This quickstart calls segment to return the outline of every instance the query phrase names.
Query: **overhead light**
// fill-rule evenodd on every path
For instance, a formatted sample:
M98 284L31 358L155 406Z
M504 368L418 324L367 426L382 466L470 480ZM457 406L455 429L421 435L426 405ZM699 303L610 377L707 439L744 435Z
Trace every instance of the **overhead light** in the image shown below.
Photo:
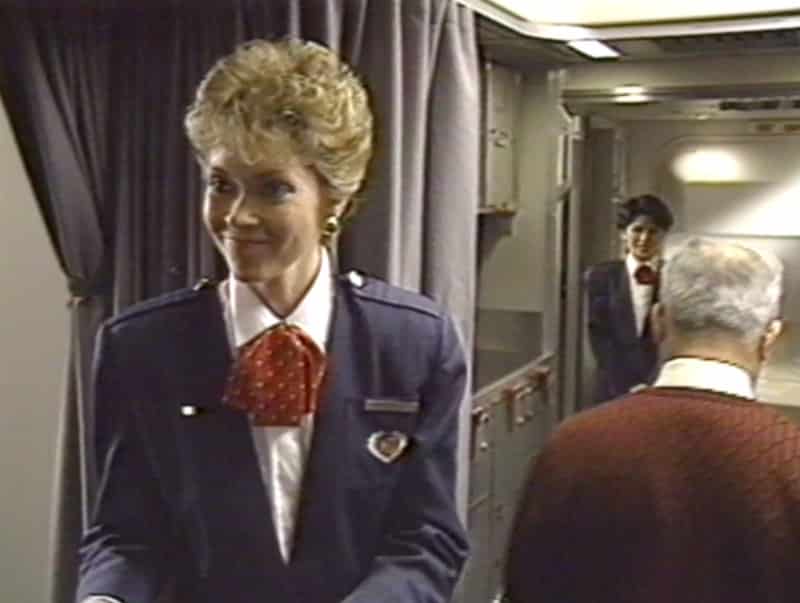
M619 52L599 40L573 40L566 43L571 48L584 55L594 59L599 59L616 58L620 56Z
M646 94L626 94L622 95L614 96L614 103L625 103L630 104L645 103L651 101L652 97Z
M699 148L684 152L676 157L672 163L673 172L682 181L686 183L707 183L740 182L747 180L741 163L736 155L731 150L716 148Z
M649 102L653 99L647 92L647 88L641 85L635 84L625 84L614 88L613 91L614 96L612 100L616 103L625 103L632 104Z
M618 86L614 88L613 92L617 95L640 95L645 94L646 90L645 86L628 84L626 85Z

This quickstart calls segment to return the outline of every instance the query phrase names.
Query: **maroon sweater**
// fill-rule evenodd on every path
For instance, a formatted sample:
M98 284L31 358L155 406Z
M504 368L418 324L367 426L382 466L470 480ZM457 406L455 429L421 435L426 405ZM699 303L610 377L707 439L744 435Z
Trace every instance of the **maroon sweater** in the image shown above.
M514 532L508 566L508 594L512 603L800 603L800 428L773 409L744 399L687 389L651 388L577 415L560 427L539 457L529 481Z

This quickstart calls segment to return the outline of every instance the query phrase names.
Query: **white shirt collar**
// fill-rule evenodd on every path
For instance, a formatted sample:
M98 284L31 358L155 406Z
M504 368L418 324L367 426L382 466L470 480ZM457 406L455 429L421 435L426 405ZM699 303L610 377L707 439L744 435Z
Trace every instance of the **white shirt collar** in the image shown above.
M625 260L626 266L630 276L632 277L639 266L647 265L653 269L658 270L660 257L656 256L649 260L644 262L637 260L631 253L627 253Z
M682 387L695 389L708 390L750 399L755 398L751 377L745 370L733 365L713 360L685 357L670 359L662 367L653 387Z
M302 328L322 350L325 350L329 326L333 310L333 286L330 263L327 252L323 251L319 270L315 279L307 293L290 315L285 318L283 322ZM228 309L233 343L238 347L282 321L261 300L248 284L238 280L231 276L228 282Z

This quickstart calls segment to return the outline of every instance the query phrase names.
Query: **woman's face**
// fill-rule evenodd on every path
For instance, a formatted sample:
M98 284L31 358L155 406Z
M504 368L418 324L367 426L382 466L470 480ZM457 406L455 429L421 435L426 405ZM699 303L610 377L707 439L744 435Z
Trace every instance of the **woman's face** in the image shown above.
M639 215L628 225L623 234L627 250L639 261L649 261L661 253L662 248L665 236L665 231L656 224L650 216L643 215Z
M330 211L330 205L319 177L313 169L305 165L295 156L280 159L266 159L252 165L243 162L233 154L218 148L209 154L205 168L206 185L204 199L203 218L210 235L224 256L230 270L237 279L252 283L270 281L293 272L303 273L306 269L314 270L321 237L321 227Z

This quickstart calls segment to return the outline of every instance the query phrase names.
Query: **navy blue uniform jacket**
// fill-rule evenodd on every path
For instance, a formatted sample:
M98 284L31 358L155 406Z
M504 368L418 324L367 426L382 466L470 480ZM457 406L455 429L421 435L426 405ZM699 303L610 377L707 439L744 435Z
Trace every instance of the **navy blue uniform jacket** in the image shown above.
M650 333L640 336L637 332L628 272L624 261L617 260L603 263L590 267L585 276L588 310L588 329L591 347L597 363L597 371L595 389L595 401L600 402L612 399L628 393L633 386L650 382L656 375L658 363L658 347Z
M153 603L165 589L176 603L438 603L448 601L467 554L467 541L454 504L458 410L465 388L465 358L452 322L431 300L372 279L338 278L328 351L329 368L305 475L292 560L284 564L278 549L267 493L263 486L247 415L222 405L221 396L232 359L218 290L211 286L179 291L133 307L106 323L99 334L95 368L95 442L102 475L93 518L82 545L78 601L92 594L109 594L127 603ZM395 462L383 463L368 452L367 439L378 431L398 431L410 436L410 445ZM188 417L181 409L188 404L198 410Z

